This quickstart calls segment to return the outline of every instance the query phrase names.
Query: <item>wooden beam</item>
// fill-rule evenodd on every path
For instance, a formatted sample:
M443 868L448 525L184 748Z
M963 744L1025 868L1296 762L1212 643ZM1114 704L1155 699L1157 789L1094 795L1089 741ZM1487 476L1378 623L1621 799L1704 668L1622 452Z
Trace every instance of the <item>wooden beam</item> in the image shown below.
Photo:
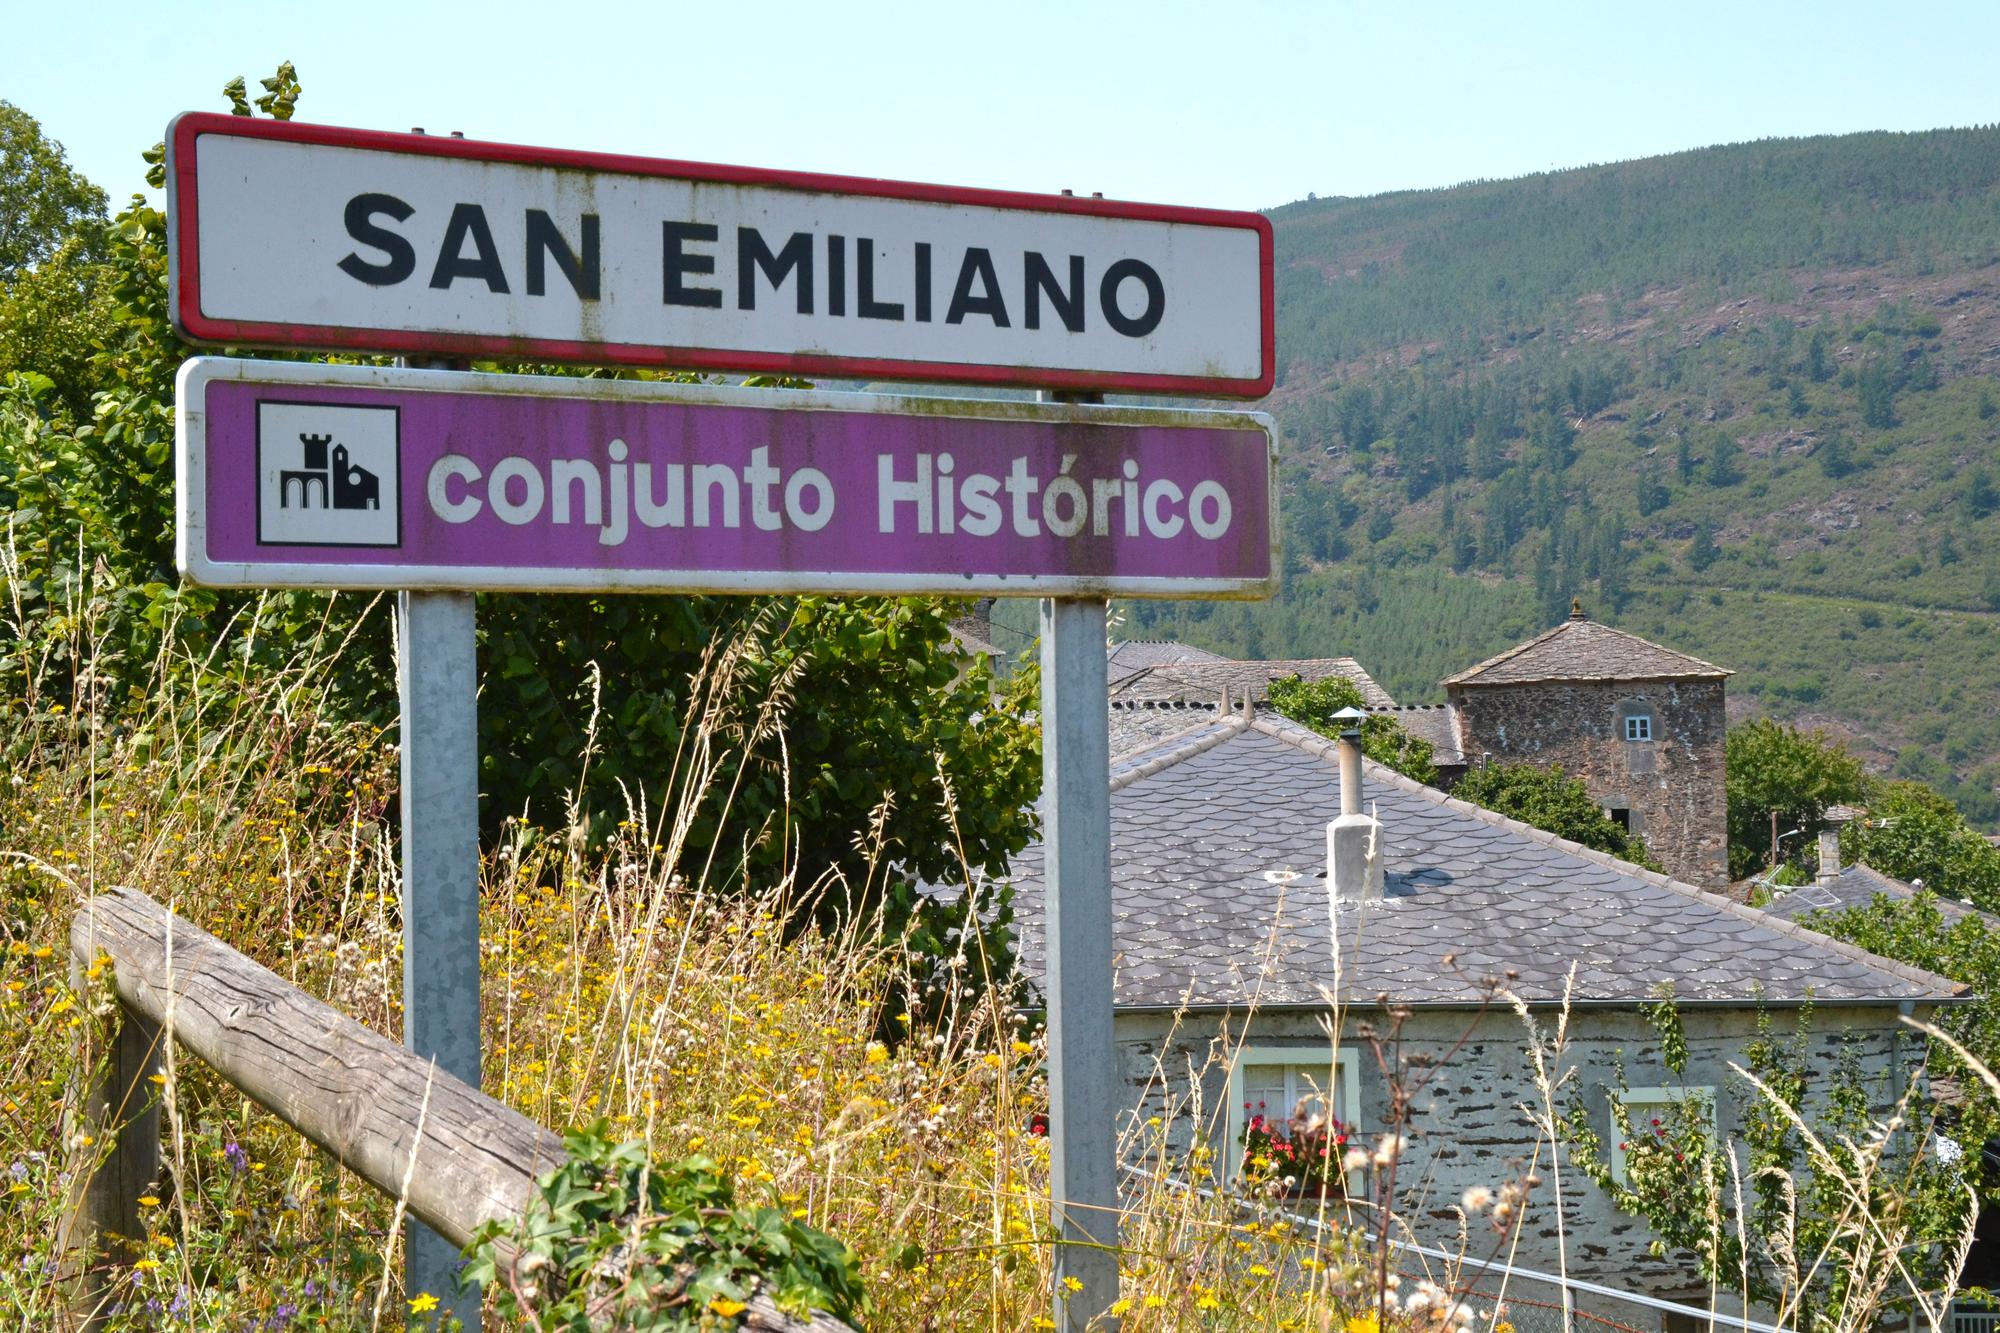
M517 1218L534 1195L536 1180L566 1156L559 1136L323 1003L136 891L115 888L89 899L71 924L71 951L80 960L109 956L118 1000L142 1021L156 1025L247 1095L391 1198L407 1190L407 1211L462 1248L483 1221ZM746 1315L746 1327L804 1333L840 1333L848 1326L823 1314L805 1322L784 1315L760 1295ZM105 1194L130 1188L131 1165L114 1152ZM157 1119L149 1131L157 1161Z
M104 1052L84 1051L82 1060L91 1073L80 1104L81 1115L66 1136L73 1159L70 1206L57 1244L72 1283L79 1329L94 1330L106 1319L118 1275L143 1255L147 1228L138 1198L159 1186L159 1088L152 1081L160 1068L159 1027L120 1005L111 1016L112 1030ZM76 989L83 989L85 962L74 967Z

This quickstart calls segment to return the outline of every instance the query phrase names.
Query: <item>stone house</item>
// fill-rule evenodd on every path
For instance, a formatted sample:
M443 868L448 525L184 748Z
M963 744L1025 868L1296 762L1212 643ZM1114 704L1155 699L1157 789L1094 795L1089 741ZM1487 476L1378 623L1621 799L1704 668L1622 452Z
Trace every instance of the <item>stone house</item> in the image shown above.
M1444 680L1456 748L1466 763L1519 762L1558 767L1580 780L1611 817L1641 836L1661 865L1676 879L1714 889L1728 884L1725 782L1725 681L1731 672L1589 619L1577 603L1567 621L1539 636Z
M1254 1105L1312 1100L1369 1139L1388 1128L1393 1090L1371 1049L1367 1025L1383 1026L1385 1003L1406 1008L1400 1050L1443 1061L1414 1104L1396 1203L1421 1240L1454 1245L1452 1206L1469 1186L1496 1187L1534 1168L1548 1176L1549 1152L1520 1108L1540 1104L1523 1019L1493 995L1488 978L1501 978L1546 1032L1567 1001L1570 1020L1563 1103L1577 1096L1600 1131L1610 1133L1610 1097L1623 1069L1635 1104L1705 1097L1719 1135L1732 1134L1740 1112L1728 1061L1742 1061L1761 1005L1781 1012L1811 1000L1828 1066L1844 1041L1857 1048L1876 1104L1894 1101L1922 1053L1897 1020L1955 1000L1963 988L1943 978L1875 956L1693 884L1644 870L1492 813L1348 754L1345 783L1337 743L1270 715L1210 711L1180 731L1111 761L1116 1053L1126 1088L1126 1129L1163 1134L1176 1159L1204 1147L1225 1177L1239 1169L1243 1126ZM1650 1232L1566 1166L1560 1217L1546 1185L1529 1197L1514 1263L1659 1297L1706 1302L1706 1288L1686 1256L1649 1254ZM1017 858L1015 903L1024 971L1033 980L1043 969L1041 848ZM1642 1007L1665 984L1680 998L1691 1056L1683 1085L1666 1076ZM1359 828L1379 851L1379 870L1353 874L1347 828Z

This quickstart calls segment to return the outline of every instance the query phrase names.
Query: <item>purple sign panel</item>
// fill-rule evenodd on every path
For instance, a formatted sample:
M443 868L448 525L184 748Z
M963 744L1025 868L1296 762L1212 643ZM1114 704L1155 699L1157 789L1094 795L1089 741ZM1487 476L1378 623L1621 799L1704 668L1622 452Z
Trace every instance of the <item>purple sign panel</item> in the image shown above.
M208 359L183 367L179 399L179 567L194 581L214 586L720 592L966 593L1260 598L1274 591L1276 514L1271 421L1261 414L753 389Z

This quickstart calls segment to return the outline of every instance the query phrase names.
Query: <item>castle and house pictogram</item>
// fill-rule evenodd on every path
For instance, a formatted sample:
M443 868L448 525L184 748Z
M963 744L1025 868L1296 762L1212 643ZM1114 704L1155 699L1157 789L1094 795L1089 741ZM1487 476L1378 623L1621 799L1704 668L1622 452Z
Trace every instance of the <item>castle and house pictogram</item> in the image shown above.
M329 465L330 434L301 433L299 437L303 450L302 468L282 470L279 475L279 499L281 508L291 508L294 494L298 501L298 507L341 510L376 510L380 508L379 479L375 473L349 461L349 451L345 445L332 445Z

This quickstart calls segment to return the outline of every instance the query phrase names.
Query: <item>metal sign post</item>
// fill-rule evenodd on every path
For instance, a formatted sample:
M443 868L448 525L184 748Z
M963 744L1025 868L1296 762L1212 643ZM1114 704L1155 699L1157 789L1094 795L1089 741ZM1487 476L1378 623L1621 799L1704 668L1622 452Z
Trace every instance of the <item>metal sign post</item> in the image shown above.
M1116 1169L1117 1071L1113 1038L1106 620L1104 599L1068 598L1040 603L1045 876L1045 996L1047 1005L1051 1216L1059 1237L1053 1264L1056 1326L1068 1330L1116 1327L1097 1320L1118 1297L1119 1206Z
M404 1043L412 1052L435 1058L436 1068L479 1088L481 1050L475 624L474 599L471 593L404 591L397 597L396 620L401 718L400 745L404 956L403 967ZM405 1288L411 1294L426 1292L440 1300L438 1315L456 1315L467 1329L478 1327L481 1300L477 1290L459 1294L457 1276L461 1262L458 1247L413 1218L405 1225Z

